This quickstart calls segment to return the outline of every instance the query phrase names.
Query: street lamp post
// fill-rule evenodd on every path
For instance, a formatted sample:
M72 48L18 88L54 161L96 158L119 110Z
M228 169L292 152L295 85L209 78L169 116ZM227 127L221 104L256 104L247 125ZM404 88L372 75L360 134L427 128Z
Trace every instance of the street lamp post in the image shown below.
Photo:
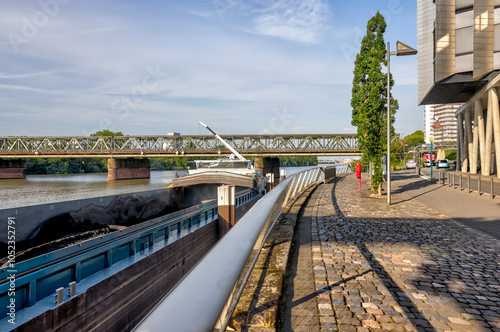
M394 52L390 52L390 44L391 43L387 42L387 202L390 206L391 202L391 160L390 162L391 150L390 146L391 138L391 134L390 127L391 129L390 116L390 56L393 55L399 56L412 55L417 54L417 50L414 49L398 41L397 42L397 50Z
M430 161L431 171L431 181L433 181L433 146L434 138L432 137L430 138L431 146L430 159L431 163Z

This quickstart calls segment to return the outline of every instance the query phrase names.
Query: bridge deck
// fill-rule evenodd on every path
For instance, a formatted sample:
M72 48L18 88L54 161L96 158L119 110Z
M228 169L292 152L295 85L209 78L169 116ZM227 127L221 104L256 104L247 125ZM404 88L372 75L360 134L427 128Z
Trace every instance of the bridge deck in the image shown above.
M199 135L185 136L133 136L113 137L109 136L75 137L0 137L0 158L26 158L69 157L82 158L105 157L180 157L184 156L195 157L215 157L232 153L220 143L214 136ZM226 135L220 136L244 156L295 156L318 155L361 155L355 134L322 134L306 135Z

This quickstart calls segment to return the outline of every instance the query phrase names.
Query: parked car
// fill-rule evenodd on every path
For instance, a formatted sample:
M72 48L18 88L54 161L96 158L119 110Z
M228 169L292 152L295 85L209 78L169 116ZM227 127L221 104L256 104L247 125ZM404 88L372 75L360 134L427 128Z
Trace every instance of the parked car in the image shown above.
M406 161L405 168L407 169L416 168L416 163L415 159L409 159Z
M438 160L437 163L436 168L447 168L449 167L448 160L446 159L440 159L442 160Z
M425 168L426 167L430 167L431 165L431 164L430 160L426 159L424 163Z

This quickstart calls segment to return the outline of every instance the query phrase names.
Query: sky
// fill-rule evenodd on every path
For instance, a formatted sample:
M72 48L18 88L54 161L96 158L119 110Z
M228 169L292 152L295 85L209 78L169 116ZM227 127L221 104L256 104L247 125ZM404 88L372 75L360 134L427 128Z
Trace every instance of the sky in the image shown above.
M187 135L210 134L197 123L202 120L220 134L296 134L355 133L357 129L351 126L352 110L350 106L354 61L366 29L367 21L379 10L388 24L385 36L393 51L397 40L416 48L416 2L404 0L182 0L107 1L48 0L30 1L2 1L0 19L0 136L87 136L99 130L121 131L126 135L165 135L170 131ZM395 130L405 136L423 128L423 108L417 105L417 56L391 57L391 69L395 82L392 92L401 107L396 114Z

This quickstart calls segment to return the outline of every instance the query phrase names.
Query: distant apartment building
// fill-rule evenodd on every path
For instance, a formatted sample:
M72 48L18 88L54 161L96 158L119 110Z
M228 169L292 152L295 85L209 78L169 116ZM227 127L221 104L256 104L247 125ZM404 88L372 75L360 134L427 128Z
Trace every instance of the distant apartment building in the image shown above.
M424 124L425 142L430 144L430 137L433 137L436 145L448 145L457 142L457 121L455 115L456 111L464 104L458 103L456 104L442 104L426 105L424 111Z
M498 90L500 86L500 0L417 0L418 68L418 92L419 104L424 105L464 103L456 111L458 151L457 167L465 172L478 173L478 159L482 175L489 175L495 172L500 176L496 169L500 162L500 122ZM435 140L439 139L439 133L433 132ZM444 121L443 115L438 115L438 121Z

